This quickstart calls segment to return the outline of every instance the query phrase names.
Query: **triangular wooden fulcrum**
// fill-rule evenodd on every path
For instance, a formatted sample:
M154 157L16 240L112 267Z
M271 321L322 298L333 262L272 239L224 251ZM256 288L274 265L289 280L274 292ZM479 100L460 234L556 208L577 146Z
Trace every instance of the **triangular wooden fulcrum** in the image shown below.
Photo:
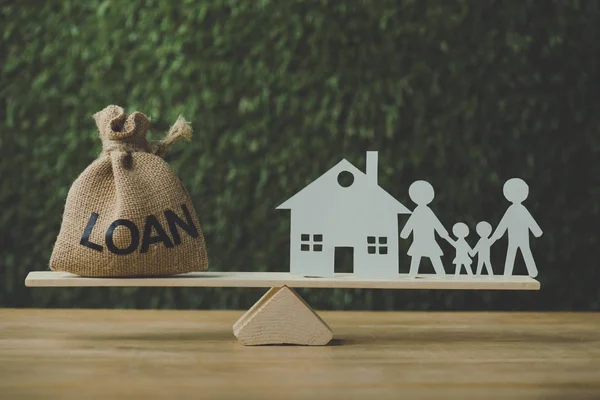
M243 345L266 345L283 344L306 345L326 345L333 337L331 329L293 289L284 286L270 289L263 297L234 324L233 329L234 334Z

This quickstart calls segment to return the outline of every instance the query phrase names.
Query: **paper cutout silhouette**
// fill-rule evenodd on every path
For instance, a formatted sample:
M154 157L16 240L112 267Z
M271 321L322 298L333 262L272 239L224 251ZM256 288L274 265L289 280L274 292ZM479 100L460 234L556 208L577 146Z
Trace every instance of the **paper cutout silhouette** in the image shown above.
M469 254L474 257L476 254L478 258L476 273L476 275L481 275L483 267L484 265L489 276L493 275L493 271L490 259L490 249L492 242L489 237L492 231L491 225L485 221L480 221L476 227L476 231L480 237L479 240L473 249Z
M321 277L332 277L334 273L335 247L353 247L354 273L359 276L373 278L397 278L399 274L398 214L411 214L409 210L378 185L378 152L369 150L366 155L366 174L344 159L276 209L291 209L290 248L290 272L297 275Z
M459 222L454 225L452 230L457 239L453 244L456 250L456 255L453 261L455 265L455 275L460 275L463 265L468 275L473 275L471 267L472 262L469 253L473 251L470 247L465 238L469 233L469 228L465 223Z
M292 274L310 277L334 277L335 248L348 247L353 248L353 261L354 273L360 277L382 279L399 277L398 214L411 214L399 237L405 239L412 235L412 243L407 253L411 258L409 277L413 278L417 276L422 257L429 258L437 275L446 276L441 258L443 252L436 240L436 234L454 246L456 254L453 260L456 276L464 269L469 276L482 275L484 266L489 276L494 276L490 258L490 248L499 238L508 232L508 246L504 275L512 275L517 248L521 250L529 275L536 278L538 272L529 245L529 230L537 237L542 235L541 229L522 203L528 197L528 185L519 178L508 179L503 189L506 199L512 202L491 237L492 227L488 222L482 221L475 227L480 239L472 249L466 239L469 233L469 227L460 221L452 227L457 240L453 240L429 206L435 196L434 189L430 183L420 180L413 182L409 188L409 197L417 206L412 212L378 185L378 151L368 151L366 157L366 172L364 173L344 159L296 194L276 208L291 211L290 243L290 270ZM474 274L471 257L478 256L477 268Z
M503 191L505 198L512 203L502 218L491 238L492 243L496 241L508 231L508 248L504 271L504 275L512 275L517 248L521 250L528 272L531 277L537 277L538 271L530 249L529 240L529 231L536 237L540 237L543 233L539 226L522 202L527 199L529 192L529 187L522 179L516 178L511 178L504 184Z
M408 251L408 255L411 256L411 262L409 274L410 277L416 277L420 264L421 258L426 257L430 259L435 271L439 275L445 275L445 271L441 259L443 252L437 243L435 236L436 231L441 238L453 243L446 230L439 220L428 206L435 197L433 186L426 181L420 180L414 182L409 188L409 196L413 202L417 205L400 234L401 238L406 239L412 233L413 237L413 241Z

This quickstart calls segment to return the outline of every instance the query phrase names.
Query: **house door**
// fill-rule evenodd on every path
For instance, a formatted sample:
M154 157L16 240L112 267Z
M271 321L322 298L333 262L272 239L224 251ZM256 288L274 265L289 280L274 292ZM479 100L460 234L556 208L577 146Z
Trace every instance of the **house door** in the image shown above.
M354 273L354 247L335 247L334 262L334 273Z

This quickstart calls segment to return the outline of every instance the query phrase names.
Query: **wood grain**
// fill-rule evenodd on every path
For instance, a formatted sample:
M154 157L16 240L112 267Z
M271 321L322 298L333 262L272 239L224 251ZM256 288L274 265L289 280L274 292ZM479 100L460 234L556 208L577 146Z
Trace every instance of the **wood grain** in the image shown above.
M539 281L527 276L471 276L463 275L457 276L451 275L441 278L434 274L428 275L420 275L414 279L409 278L405 275L399 275L397 279L364 279L351 274L336 274L334 278L312 278L295 276L285 272L196 272L169 277L145 278L87 278L63 272L47 271L29 272L25 282L27 287L72 287L76 286L95 287L117 286L124 287L258 287L265 288L286 286L297 288L359 288L382 289L434 289L483 290L539 290L540 286Z
M272 288L257 302L233 325L233 332L242 345L270 345L279 344L316 345L320 346L328 344L333 336L331 329L294 290L285 286L280 288Z
M323 347L285 346L247 347L239 344L231 332L231 326L244 312L238 311L76 310L0 310L0 398L55 399L107 398L150 399L172 398L183 399L279 398L294 399L397 399L402 398L485 399L600 399L600 313L419 313L397 312L319 312L337 335L331 344Z

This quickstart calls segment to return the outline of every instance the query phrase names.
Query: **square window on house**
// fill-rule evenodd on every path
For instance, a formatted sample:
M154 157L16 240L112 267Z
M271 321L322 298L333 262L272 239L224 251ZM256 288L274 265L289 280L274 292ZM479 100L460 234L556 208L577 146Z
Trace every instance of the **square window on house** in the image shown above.
M367 243L370 244L375 244L376 242L376 237L374 236L367 236Z
M386 246L380 246L379 249L379 254L388 254L388 247Z
M310 245L306 244L302 244L301 247L301 251L309 251L310 249Z
M310 239L310 235L308 234L301 234L301 241L309 241Z
M376 254L376 247L374 246L368 246L367 248L368 254Z
M313 250L316 251L321 252L322 250L322 248L323 246L319 244L320 245L316 245L316 244L313 246Z
M379 244L383 244L383 245L387 244L387 237L379 237Z
M323 240L323 235L321 234L314 234L313 236L313 240L316 242L322 242Z

